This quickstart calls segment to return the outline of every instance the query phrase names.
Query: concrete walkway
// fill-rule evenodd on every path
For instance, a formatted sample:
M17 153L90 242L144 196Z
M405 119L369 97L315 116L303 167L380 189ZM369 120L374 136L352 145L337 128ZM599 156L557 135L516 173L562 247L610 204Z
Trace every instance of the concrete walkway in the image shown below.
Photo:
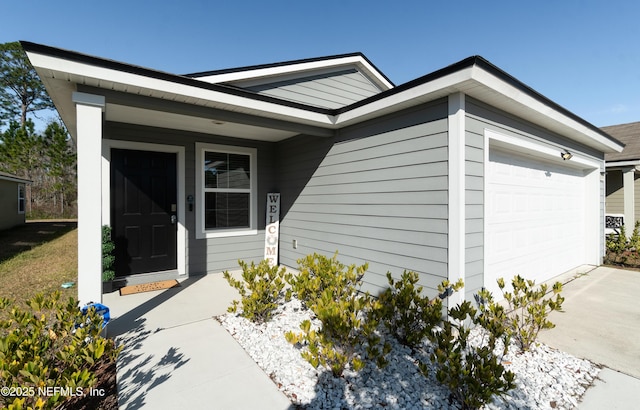
M188 409L195 408L218 409L288 409L291 403L231 336L213 317L225 312L231 301L239 296L220 275L207 275L183 281L180 287L119 297L119 292L104 295L103 303L109 307L113 318L108 327L108 335L125 347L117 361L118 401L120 409Z
M104 296L103 303L111 308L112 319L107 332L125 347L118 360L119 405L121 409L165 409L188 408L227 409L289 409L292 405L233 338L213 317L225 313L232 300L240 298L219 273L185 280L180 287L167 290L120 296L117 292ZM552 313L551 320L557 325L555 329L541 332L539 339L548 345L605 366L598 381L588 390L579 406L580 409L636 409L640 400L640 305L637 301L640 294L640 272L600 267L580 275L569 275L555 279L564 282L564 313Z
M554 329L542 331L539 336L539 341L580 358L585 358L604 367L599 376L599 380L586 392L579 406L580 409L634 409L640 407L640 305L639 301L640 289L640 272L603 267L599 267L584 274L572 274L554 279L564 283L562 295L566 298L563 304L563 312L553 312L550 316L550 320L557 325Z

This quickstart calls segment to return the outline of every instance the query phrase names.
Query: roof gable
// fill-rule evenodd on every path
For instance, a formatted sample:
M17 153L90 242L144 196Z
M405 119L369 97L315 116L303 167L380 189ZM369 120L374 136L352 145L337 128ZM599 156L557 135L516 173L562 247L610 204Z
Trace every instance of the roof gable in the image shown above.
M322 108L334 109L343 107L393 88L393 83L360 53L285 62L192 74L186 76L209 83L226 85L252 91L258 94L278 98L284 100Z

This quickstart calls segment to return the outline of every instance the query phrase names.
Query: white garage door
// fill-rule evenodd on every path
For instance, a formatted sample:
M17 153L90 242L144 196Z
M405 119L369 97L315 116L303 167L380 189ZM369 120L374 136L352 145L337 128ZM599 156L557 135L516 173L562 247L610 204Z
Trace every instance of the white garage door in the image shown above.
M584 171L492 149L487 167L486 224L486 261L485 286L500 300L501 296L495 280L502 276L508 284L509 279L517 274L540 283L586 263L585 253L585 182Z

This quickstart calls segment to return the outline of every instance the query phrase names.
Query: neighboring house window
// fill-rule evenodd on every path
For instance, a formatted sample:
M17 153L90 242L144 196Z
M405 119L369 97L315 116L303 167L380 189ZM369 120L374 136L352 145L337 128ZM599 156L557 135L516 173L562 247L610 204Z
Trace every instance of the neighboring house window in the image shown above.
M25 212L25 185L19 183L18 188L18 213L20 214L24 214Z
M196 211L198 229L196 236L200 238L257 234L257 199L256 150L252 148L235 147L198 143L196 145L197 167L196 172L197 200L196 204L200 209Z

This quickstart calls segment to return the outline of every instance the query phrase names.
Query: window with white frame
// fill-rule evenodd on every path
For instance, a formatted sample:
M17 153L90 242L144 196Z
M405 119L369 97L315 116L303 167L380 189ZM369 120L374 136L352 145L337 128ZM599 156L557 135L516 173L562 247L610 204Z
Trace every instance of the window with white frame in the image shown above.
M257 205L256 190L257 186L256 165L256 150L252 148L236 147L199 143L196 146L197 165L196 187L197 203L200 208L196 215L198 228L197 237L201 238L210 237L245 235L257 233L256 226Z
M24 184L19 184L18 187L18 213L20 214L24 214L25 212L26 188Z

